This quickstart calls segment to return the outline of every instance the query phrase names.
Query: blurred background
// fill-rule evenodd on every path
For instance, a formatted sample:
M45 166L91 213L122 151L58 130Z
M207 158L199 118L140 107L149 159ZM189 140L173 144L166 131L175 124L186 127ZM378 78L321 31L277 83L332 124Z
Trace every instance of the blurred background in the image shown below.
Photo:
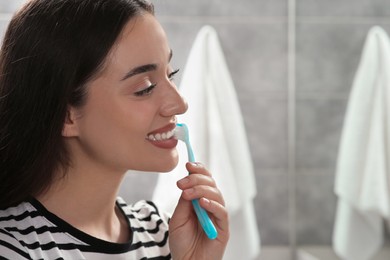
M379 25L390 33L390 2L386 0L226 0L153 0L157 17L165 29L174 53L173 67L183 69L191 47L200 28L206 24L212 25L218 32L227 63L234 82L243 115L256 175L257 195L254 201L257 221L261 237L262 259L295 259L295 249L303 249L320 259L338 259L331 253L332 237L337 201L333 190L337 155L343 122L350 91L368 30L374 25ZM129 174L126 178L126 188L122 192L129 202L151 198L157 178L156 174ZM12 14L23 1L9 0L0 0L1 22L2 34ZM180 75L175 79L179 86Z

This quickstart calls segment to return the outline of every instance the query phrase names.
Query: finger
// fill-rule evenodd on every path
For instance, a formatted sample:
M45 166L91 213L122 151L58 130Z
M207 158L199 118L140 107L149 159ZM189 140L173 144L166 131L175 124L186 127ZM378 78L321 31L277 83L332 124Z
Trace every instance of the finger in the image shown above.
M198 162L190 162L186 163L186 168L191 174L196 173L202 174L207 176L211 176L211 174L204 166L204 165Z
M229 229L229 218L227 210L224 206L219 203L215 201L203 198L199 200L201 207L203 208L210 213L211 213L214 219L214 223L217 227L220 232L225 232L225 236L226 234L228 237Z
M221 193L217 188L212 187L203 185L198 185L200 186L195 186L188 189L183 190L182 197L186 200L191 200L203 198L206 198L210 200L213 200L221 204L221 205L225 205L225 202Z
M177 186L181 189L183 190L186 189L199 185L204 185L213 187L217 187L216 186L215 180L212 177L200 174L189 174L191 175L185 177L177 182Z

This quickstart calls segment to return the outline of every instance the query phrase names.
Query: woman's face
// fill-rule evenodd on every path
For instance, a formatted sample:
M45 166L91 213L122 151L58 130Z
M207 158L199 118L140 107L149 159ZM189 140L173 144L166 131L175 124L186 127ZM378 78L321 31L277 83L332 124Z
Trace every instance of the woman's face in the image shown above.
M187 104L180 95L172 79L176 71L169 65L172 55L166 36L162 28L155 18L149 14L145 14L129 21L122 34L112 49L107 59L105 68L101 74L87 85L88 94L86 103L83 107L76 109L77 141L78 149L87 160L112 170L125 171L129 169L148 171L169 171L175 167L178 161L178 156L176 148L177 140L170 138L175 125L175 116L184 113L187 109Z

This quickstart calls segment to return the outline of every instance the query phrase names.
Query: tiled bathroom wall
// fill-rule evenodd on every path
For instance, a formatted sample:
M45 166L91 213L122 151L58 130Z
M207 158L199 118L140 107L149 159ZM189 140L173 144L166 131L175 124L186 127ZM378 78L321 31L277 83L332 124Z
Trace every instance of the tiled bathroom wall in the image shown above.
M386 0L344 0L340 1L300 0L246 0L242 1L222 0L203 1L155 0L156 12L167 32L175 53L178 66L183 67L191 44L201 25L210 24L217 29L236 88L244 116L256 171L258 194L255 203L260 231L263 245L288 245L292 242L298 245L330 245L337 199L333 192L334 173L340 135L350 88L358 64L366 33L372 25L381 25L390 32L390 2ZM289 124L291 115L295 118L293 125ZM293 66L288 64L293 56ZM287 111L294 106L296 111ZM295 92L291 96L291 86ZM288 23L295 20L294 26ZM294 167L291 171L291 160Z
M173 66L184 69L186 59L197 32L205 23L214 26L217 30L236 89L243 113L256 173L258 194L254 202L263 246L274 246L331 245L331 240L337 199L333 192L334 174L339 140L349 93L354 75L357 68L365 37L371 25L380 25L390 33L390 4L389 0L205 0L152 0L156 9L156 15L167 32L174 53ZM130 174L126 178L121 194L130 201L150 198L158 175L152 174ZM0 27L2 31L15 7L23 1L0 0Z
M332 0L328 1L310 0L296 0L296 9L296 123L296 192L297 196L296 201L297 216L296 220L297 244L326 244L330 245L337 199L333 193L334 175L340 136L346 107L354 75L356 71L367 32L374 25L380 25L390 34L390 2L386 0Z

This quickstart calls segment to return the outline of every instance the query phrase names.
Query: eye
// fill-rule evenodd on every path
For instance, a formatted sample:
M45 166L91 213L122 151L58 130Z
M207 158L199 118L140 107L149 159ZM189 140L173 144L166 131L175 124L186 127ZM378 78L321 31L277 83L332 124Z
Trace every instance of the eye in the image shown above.
M175 70L168 75L168 77L172 82L174 80L174 76L181 70L179 69L177 69Z
M148 87L142 90L138 91L134 93L135 96L140 97L150 95L153 91L153 90L156 86L156 84L153 84Z

